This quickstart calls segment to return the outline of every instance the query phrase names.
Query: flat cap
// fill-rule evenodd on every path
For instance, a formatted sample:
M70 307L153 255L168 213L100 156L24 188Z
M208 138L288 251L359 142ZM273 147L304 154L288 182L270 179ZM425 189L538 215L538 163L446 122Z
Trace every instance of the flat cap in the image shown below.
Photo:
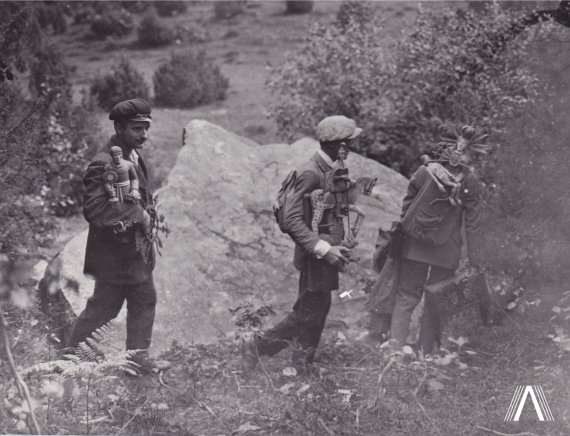
M317 124L317 137L320 142L325 142L346 139L352 139L357 137L362 131L362 129L357 127L355 121L344 116L340 115L326 117Z
M151 111L151 107L147 101L140 99L129 99L116 104L112 109L109 115L109 119L115 121L120 120L152 122Z

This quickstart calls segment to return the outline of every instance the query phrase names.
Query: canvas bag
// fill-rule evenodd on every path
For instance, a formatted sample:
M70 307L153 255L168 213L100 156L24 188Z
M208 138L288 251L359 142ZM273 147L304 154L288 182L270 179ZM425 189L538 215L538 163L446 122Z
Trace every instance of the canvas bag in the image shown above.
M287 205L287 200L288 196L294 188L296 182L297 176L297 172L293 169L287 176L282 183L280 190L277 194L276 199L273 205L273 213L276 221L280 229L284 233L288 232L285 227L285 221Z

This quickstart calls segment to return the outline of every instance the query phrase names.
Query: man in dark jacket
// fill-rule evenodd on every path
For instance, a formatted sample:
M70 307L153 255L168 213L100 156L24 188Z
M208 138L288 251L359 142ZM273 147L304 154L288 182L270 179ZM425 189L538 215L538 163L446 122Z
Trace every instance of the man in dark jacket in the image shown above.
M401 220L405 236L399 260L399 283L396 293L391 322L391 338L404 345L408 337L411 314L418 303L426 286L453 277L460 261L462 249L461 227L463 222L465 227L467 253L472 276L479 266L481 257L480 236L480 184L470 164L470 154L486 148L477 142L487 135L478 135L472 126L463 126L455 141L440 144L443 148L436 161L428 162L416 171L409 182L407 193L403 201ZM441 331L438 307L435 295L426 292L419 344L428 353L435 344L439 344ZM444 178L454 187L445 186Z
M244 343L242 350L244 365L248 370L253 369L257 363L259 355L273 355L288 346L291 341L297 339L301 349L293 354L294 363L302 368L313 362L315 350L318 345L331 302L331 290L338 289L339 267L348 262L349 250L341 245L344 235L342 218L336 215L334 210L328 210L321 221L318 234L310 229L310 217L307 213L306 196L315 190L325 188L325 174L331 171L338 158L346 155L350 142L360 134L362 130L356 126L354 121L343 116L332 116L324 119L317 125L317 134L321 148L311 159L298 170L293 193L288 195L284 226L285 230L295 242L294 264L300 273L298 298L293 307L293 311L283 320L251 342Z
M153 252L142 249L144 238L151 230L151 218L146 209L152 205L152 194L148 168L140 152L146 140L151 121L151 108L145 100L133 99L119 103L110 111L109 119L113 121L116 134L112 136L108 143L90 162L84 176L85 193L84 202L84 215L89 224L89 229L84 268L84 273L95 278L95 290L75 324L68 345L74 348L99 328L117 316L125 300L127 300L127 334L126 347L130 350L142 350L133 360L141 365L143 372L149 370L148 349L150 345L155 312L156 294L152 273L155 265ZM130 201L112 202L104 185L113 176L110 149L114 146L120 147L124 158L133 164L137 175L140 195L133 196Z

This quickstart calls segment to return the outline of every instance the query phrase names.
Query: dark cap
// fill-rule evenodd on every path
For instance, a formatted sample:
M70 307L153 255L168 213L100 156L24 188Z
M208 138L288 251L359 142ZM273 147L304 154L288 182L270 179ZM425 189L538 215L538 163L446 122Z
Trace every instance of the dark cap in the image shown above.
M115 121L121 120L132 121L139 121L152 122L151 113L151 107L147 101L140 99L129 99L116 104L111 111L109 115L109 119Z

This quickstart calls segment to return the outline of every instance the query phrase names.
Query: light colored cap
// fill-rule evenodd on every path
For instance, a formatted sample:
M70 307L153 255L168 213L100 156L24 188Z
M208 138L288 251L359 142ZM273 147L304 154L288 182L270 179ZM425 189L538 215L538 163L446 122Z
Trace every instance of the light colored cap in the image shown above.
M340 115L326 117L317 124L317 139L321 142L325 142L346 139L352 139L357 137L362 131L362 129L357 127L355 121L344 116Z

